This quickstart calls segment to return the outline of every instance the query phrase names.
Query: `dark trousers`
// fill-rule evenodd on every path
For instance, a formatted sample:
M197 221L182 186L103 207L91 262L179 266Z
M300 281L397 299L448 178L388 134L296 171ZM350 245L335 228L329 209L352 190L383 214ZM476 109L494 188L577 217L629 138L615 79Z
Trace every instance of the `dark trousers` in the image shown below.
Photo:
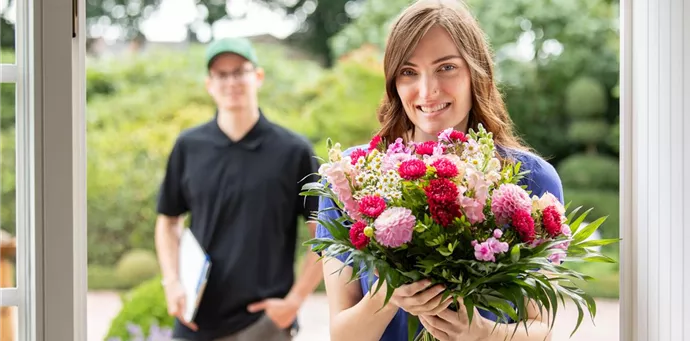
M290 328L286 329L279 329L267 315L263 315L258 321L244 329L234 334L214 340L217 341L291 341L292 339ZM171 341L189 341L184 339L174 339Z

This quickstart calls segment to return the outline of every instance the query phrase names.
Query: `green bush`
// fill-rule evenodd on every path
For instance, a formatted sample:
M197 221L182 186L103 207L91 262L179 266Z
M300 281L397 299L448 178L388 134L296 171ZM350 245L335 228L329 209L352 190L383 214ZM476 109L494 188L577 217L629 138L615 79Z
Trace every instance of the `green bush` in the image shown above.
M566 187L564 190L565 203L571 202L569 210L582 206L581 212L592 207L593 209L588 215L587 220L592 221L602 216L608 216L607 220L599 228L603 238L617 238L619 234L619 193L616 191L611 191L592 189L585 189Z
M156 256L154 253L148 250L138 249L133 249L126 252L120 260L117 265L115 272L118 284L128 288L139 284L159 274L159 267Z
M619 164L617 159L602 155L573 154L561 162L557 167L558 172L565 187L576 188L590 188L602 190L618 190L619 186Z
M118 337L123 341L131 340L128 326L132 324L139 326L143 331L150 331L153 324L162 327L172 327L174 323L174 318L168 315L164 291L161 284L161 279L159 275L136 287L127 294L123 296L122 307L118 314L112 321L106 337L106 339Z
M565 91L566 97L566 110L572 117L583 118L598 116L606 112L608 98L608 94L602 83L593 78L587 77L580 77L569 84Z
M89 290L114 290L125 289L125 287L119 283L119 280L113 268L104 266L96 265L88 265L88 286Z

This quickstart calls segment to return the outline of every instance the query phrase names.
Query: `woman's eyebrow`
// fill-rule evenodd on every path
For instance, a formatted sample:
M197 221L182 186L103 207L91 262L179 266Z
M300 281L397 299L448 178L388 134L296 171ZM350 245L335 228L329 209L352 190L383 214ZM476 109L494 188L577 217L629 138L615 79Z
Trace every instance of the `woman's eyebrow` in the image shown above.
M437 64L442 62L445 61L456 58L461 58L461 56L457 55L448 55L443 57L442 57L435 60L432 64ZM403 65L416 67L417 65L414 64L414 63L407 61Z

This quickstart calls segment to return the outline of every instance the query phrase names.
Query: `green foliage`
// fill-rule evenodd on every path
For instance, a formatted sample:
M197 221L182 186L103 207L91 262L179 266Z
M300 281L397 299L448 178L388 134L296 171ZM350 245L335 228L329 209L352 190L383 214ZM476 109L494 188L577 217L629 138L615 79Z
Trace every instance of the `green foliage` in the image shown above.
M583 119L571 123L567 133L568 139L574 143L584 145L586 146L595 145L609 138L611 131L610 125L602 119Z
M567 86L565 95L566 101L566 111L574 118L589 118L599 116L606 112L608 96L607 92L603 85L598 80L588 77L580 77Z
M119 337L122 341L126 341L130 340L130 334L127 328L129 324L134 324L141 327L142 330L148 331L153 324L162 327L172 327L174 322L174 318L168 315L164 292L161 282L161 278L158 276L143 283L135 288L130 292L123 296L123 304L119 313L112 321L105 340L114 337Z
M16 164L15 143L15 131L14 127L0 129L0 138L1 148L0 155L1 159L0 166L0 189L2 192L0 195L0 201L3 205L0 205L1 223L2 228L7 232L14 235L16 231L16 196L15 177L16 173L15 168Z
M558 165L557 169L564 187L577 188L589 188L601 190L618 190L619 180L619 165L616 159L599 155L575 154L564 160Z
M575 206L593 207L592 214L599 216L608 215L609 219L602 225L600 231L603 238L617 238L619 235L619 194L617 190L609 190L592 188L564 187L564 194L566 202L570 202Z
M98 265L88 265L88 290L112 290L131 289L131 287L124 286L120 283L118 277L115 272L115 270L111 267L102 266Z
M119 283L126 287L137 285L159 274L159 265L155 254L149 250L137 249L133 249L126 252L119 261L116 267L115 274Z
M16 106L16 85L12 83L2 83L0 86L0 103L1 107L0 116L0 130L4 130L12 128L15 124Z

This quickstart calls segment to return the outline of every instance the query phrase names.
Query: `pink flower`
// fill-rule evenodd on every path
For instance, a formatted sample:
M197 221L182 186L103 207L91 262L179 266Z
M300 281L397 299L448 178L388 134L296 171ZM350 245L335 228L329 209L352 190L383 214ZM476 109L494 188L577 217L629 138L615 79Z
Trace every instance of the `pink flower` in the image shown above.
M552 205L545 208L542 213L542 221L544 229L546 230L551 237L556 237L561 233L562 229L561 215L555 205Z
M532 207L532 203L526 191L520 187L514 184L503 184L493 192L491 209L496 218L497 223L501 225L505 224L509 222L514 213L518 211L522 211L531 212Z
M509 246L507 242L501 242L495 238L491 237L486 241L491 248L494 253L497 254L507 252L509 248Z
M333 191L339 200L343 203L344 209L350 217L357 220L361 218L358 209L357 201L353 197L349 182L346 174L350 169L351 165L345 161L349 160L345 158L340 161L322 165L319 170L319 173L324 175L327 180L331 185Z
M401 152L399 153L390 153L386 155L383 159L382 163L382 167L384 171L393 170L397 170L400 165L404 162L413 159L418 160L416 157L407 153ZM425 171L426 173L426 168Z
M352 226L349 231L350 239L356 249L360 250L367 246L369 242L369 238L364 234L364 230L367 225L361 221L356 221Z
M410 149L403 144L403 139L401 138L397 138L394 143L391 143L388 147L386 154L388 155L401 153L408 154L410 153Z
M358 160L362 157L366 157L367 153L367 152L360 148L356 148L350 155L351 159L351 164L354 165L356 164Z
M483 222L486 218L484 212L484 201L480 201L476 199L472 198L465 197L461 197L460 201L464 214L472 225L481 222Z
M501 237L503 233L500 229L495 229L493 232L494 239L495 238L501 238Z
M456 130L452 128L447 128L438 134L438 139L443 142L451 143L459 141L462 142L466 142L467 138L463 132Z
M528 210L519 210L514 213L512 217L512 223L518 233L520 237L523 242L532 242L535 238L535 234L534 221Z
M489 261L494 262L495 260L494 252L488 242L485 242L477 244L474 247L476 259L482 261Z
M361 198L358 204L360 213L371 218L376 218L383 212L386 207L386 203L384 199L379 196L375 195L368 195Z
M490 183L484 179L482 173L471 168L469 168L466 175L468 182L468 189L474 191L474 196L477 200L482 202L486 202L489 192L489 187Z
M376 241L382 245L387 247L394 248L398 247L410 241L411 241L416 220L409 209L402 207L392 207L385 210L374 222Z
M548 260L553 263L559 266L566 257L566 253L562 251L558 251L548 256Z
M450 178L454 177L458 175L458 170L456 165L447 158L439 158L438 160L434 161L432 165L433 165L436 170L437 175L444 178Z
M570 237L572 234L570 227L566 224L562 224L561 229L561 233L566 236Z
M415 158L402 162L398 170L400 177L406 180L415 180L420 178L426 174L426 165L423 161Z

